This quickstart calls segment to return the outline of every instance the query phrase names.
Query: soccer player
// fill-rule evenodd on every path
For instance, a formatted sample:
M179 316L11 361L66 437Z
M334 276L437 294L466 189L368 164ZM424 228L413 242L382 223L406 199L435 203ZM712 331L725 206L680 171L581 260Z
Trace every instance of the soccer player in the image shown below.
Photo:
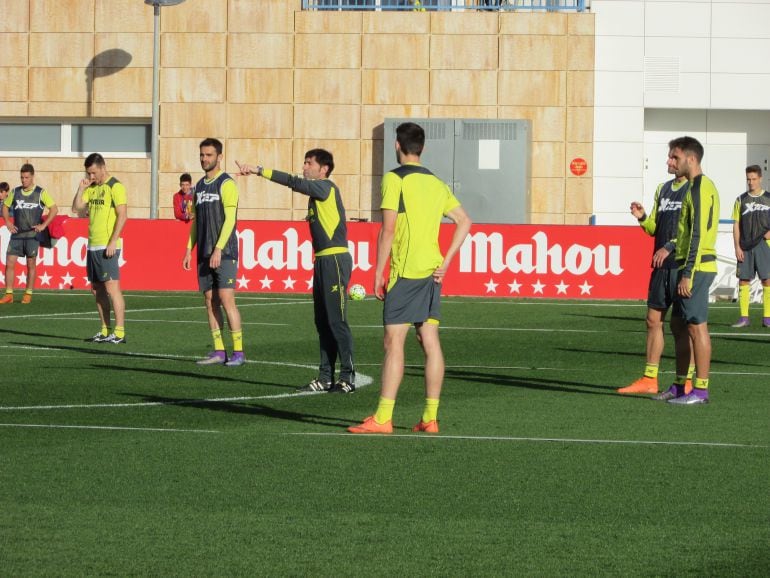
M339 187L329 178L334 168L333 154L323 149L313 149L306 152L303 165L303 178L279 171L256 166L242 165L236 161L242 175L256 174L308 196L308 211L306 219L309 224L314 253L313 294L315 323L320 342L320 360L318 377L298 390L310 392L351 393L355 391L355 378L353 344L352 334L347 319L347 290L352 270L352 259L348 247L345 209ZM340 360L339 380L334 381L335 366L338 356Z
M193 221L183 262L183 269L191 270L192 250L197 244L197 272L199 288L203 295L215 349L206 357L197 361L199 365L223 364L229 366L239 366L245 363L241 319L235 298L235 286L238 262L238 240L236 231L238 199L239 195L235 182L221 167L224 146L217 138L205 138L199 145L200 164L205 173L195 186L194 195ZM233 342L233 352L229 359L226 353L222 335L223 320L222 309L224 309Z
M684 175L658 185L654 198L652 213L648 215L639 202L632 202L630 207L631 213L638 221L644 231L655 238L652 261L653 270L650 277L648 291L646 323L647 327L646 350L646 363L643 376L627 386L616 390L621 394L657 394L659 365L664 347L664 335L663 326L666 314L676 297L678 269L675 258L675 249L679 218L683 199L689 188L689 183ZM691 389L691 380L694 367L690 362L686 387L687 394ZM670 151L666 166L669 174L675 173Z
M715 248L720 211L719 195L714 183L702 173L701 164L704 151L700 142L688 135L673 140L668 144L676 177L685 176L691 184L684 199L678 226L676 257L679 268L679 277L671 322L671 326L675 339L677 372L673 385L667 390L654 398L673 404L688 405L709 403L709 376L711 356L711 343L708 327L708 305L709 289L717 273L716 252ZM692 350L696 369L692 392L685 393L685 383Z
M15 187L12 192L6 193L2 206L2 213L6 227L12 233L6 255L5 281L6 289L4 297L0 300L0 304L13 303L13 287L15 279L15 266L19 257L25 258L27 267L26 288L21 304L31 303L36 275L36 263L39 245L36 235L47 227L59 211L57 206L47 191L34 183L35 170L31 164L25 163L20 168L21 186ZM43 214L47 208L48 213L43 220Z
M127 196L125 186L114 177L109 175L103 155L93 152L85 160L86 177L81 180L72 204L73 214L89 218L87 262L87 277L90 282L101 322L101 330L86 341L101 343L126 344L125 323L125 302L120 285L120 269L119 262L122 246L121 234L127 220ZM115 326L111 329L111 309L114 310Z
M733 234L739 284L739 298L740 318L732 327L741 328L750 326L749 314L750 284L756 274L760 277L763 288L763 327L770 327L770 194L761 188L762 170L758 165L751 165L745 169L748 190L736 199L733 210Z
M418 124L408 122L397 126L395 148L400 167L390 171L382 178L382 224L378 239L374 292L377 298L384 301L383 319L384 327L384 356L380 397L375 414L368 417L359 425L348 428L351 433L392 434L392 414L404 370L404 343L411 324L415 326L417 339L425 355L425 407L421 418L412 431L439 432L437 414L444 373L444 360L439 338L440 298L441 284L451 262L470 230L471 220L447 185L419 163L425 141L425 132ZM456 225L449 248L443 258L438 242L441 219L448 216ZM390 259L389 277L386 291L385 268Z

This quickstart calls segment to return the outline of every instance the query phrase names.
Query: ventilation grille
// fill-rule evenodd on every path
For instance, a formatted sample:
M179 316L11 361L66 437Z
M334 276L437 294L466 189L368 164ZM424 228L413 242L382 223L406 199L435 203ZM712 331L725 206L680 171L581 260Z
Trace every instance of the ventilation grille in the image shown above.
M644 88L645 92L679 93L680 87L680 61L679 57L644 57Z
M462 122L462 136L463 140L507 140L509 141L517 139L517 125L514 123L492 123Z

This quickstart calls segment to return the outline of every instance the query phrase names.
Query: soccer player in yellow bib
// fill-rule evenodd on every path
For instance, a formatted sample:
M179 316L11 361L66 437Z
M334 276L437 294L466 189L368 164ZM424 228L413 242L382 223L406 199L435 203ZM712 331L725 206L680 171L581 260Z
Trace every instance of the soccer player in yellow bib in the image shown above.
M81 180L72 204L72 212L79 216L87 216L89 220L88 234L87 273L95 299L101 323L101 330L88 340L99 343L125 344L125 302L120 286L120 275L119 262L122 245L121 234L127 220L127 199L125 186L114 177L109 175L103 155L93 152L85 159L86 178ZM110 329L111 309L114 310L115 327Z
M15 188L3 199L2 213L6 226L11 233L6 255L6 269L5 274L6 292L0 304L13 303L13 288L15 277L15 265L19 257L25 258L27 267L26 291L21 301L22 305L31 303L36 276L36 264L39 245L37 234L45 229L58 213L58 207L45 189L34 184L35 169L31 164L26 163L21 166L20 172L21 186ZM49 213L43 218L46 209Z
M714 183L702 173L701 164L704 148L694 137L685 136L672 140L669 144L670 155L677 177L684 176L690 181L690 187L684 198L679 221L676 248L676 257L679 268L678 294L673 306L671 326L675 338L676 360L676 377L672 386L665 392L658 394L655 399L678 405L689 405L709 403L709 374L712 348L708 327L708 307L709 289L717 273L716 242L720 211L719 195ZM691 346L696 368L692 391L685 394L685 385L690 360Z
M410 326L415 325L417 337L425 356L425 406L421 419L412 430L416 432L438 433L437 415L444 374L444 359L439 338L440 298L441 284L451 262L470 230L471 220L447 185L419 163L425 141L425 132L418 124L407 122L397 126L395 149L400 166L386 174L382 180L382 225L378 239L374 292L377 298L384 301L383 319L384 327L384 357L380 397L376 412L358 425L347 429L353 434L387 434L393 431L392 418L396 397L404 374L404 345ZM455 229L446 255L442 256L438 240L441 221L446 216L454 222ZM390 272L386 290L384 272L389 259Z

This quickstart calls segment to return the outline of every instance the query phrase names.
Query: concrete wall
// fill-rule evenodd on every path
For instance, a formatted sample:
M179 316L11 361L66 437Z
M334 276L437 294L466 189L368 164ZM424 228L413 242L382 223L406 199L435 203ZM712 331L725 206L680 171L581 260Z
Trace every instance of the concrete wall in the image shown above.
M633 199L651 203L655 185L667 178L665 168L666 143L673 137L688 134L701 140L705 147L704 171L712 177L720 191L723 218L727 218L736 196L745 189L744 167L756 163L768 168L770 153L770 26L770 1L729 0L592 0L591 8L596 20L596 41L593 206L600 224L632 224L627 208Z
M288 170L300 170L304 151L320 145L333 151L338 166L333 176L342 190L350 217L376 218L382 162L382 124L384 117L459 117L533 120L532 221L536 223L586 223L593 212L592 162L594 119L594 20L591 14L467 12L459 13L301 12L299 0L188 0L183 4L161 9L160 215L171 217L170 199L182 171L200 175L197 144L204 136L217 136L225 141L225 169L234 170L236 159ZM147 119L151 116L153 8L137 0L0 0L0 42L4 49L0 64L0 118L103 119ZM298 219L304 217L304 200L279 187L253 178L241 181L241 217L248 219ZM48 188L61 205L68 205L83 168L81 158L0 158L0 178L16 184L19 164L30 160L38 169L38 182ZM149 216L149 159L110 158L107 167L129 187L131 217ZM132 56L128 66L119 70L103 53L119 48ZM580 177L571 176L568 163L577 156L588 160L589 172ZM90 64L95 79L91 88L85 77Z

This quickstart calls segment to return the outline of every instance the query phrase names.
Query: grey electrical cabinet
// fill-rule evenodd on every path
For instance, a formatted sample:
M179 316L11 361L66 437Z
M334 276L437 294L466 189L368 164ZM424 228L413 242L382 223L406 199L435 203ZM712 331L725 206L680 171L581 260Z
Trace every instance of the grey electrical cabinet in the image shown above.
M395 151L395 128L403 122L414 122L422 126L426 134L426 141L421 163L447 183L475 223L526 224L530 219L530 196L531 123L527 120L450 119L424 118L400 119L387 118L384 123L383 171L388 171L398 166Z

